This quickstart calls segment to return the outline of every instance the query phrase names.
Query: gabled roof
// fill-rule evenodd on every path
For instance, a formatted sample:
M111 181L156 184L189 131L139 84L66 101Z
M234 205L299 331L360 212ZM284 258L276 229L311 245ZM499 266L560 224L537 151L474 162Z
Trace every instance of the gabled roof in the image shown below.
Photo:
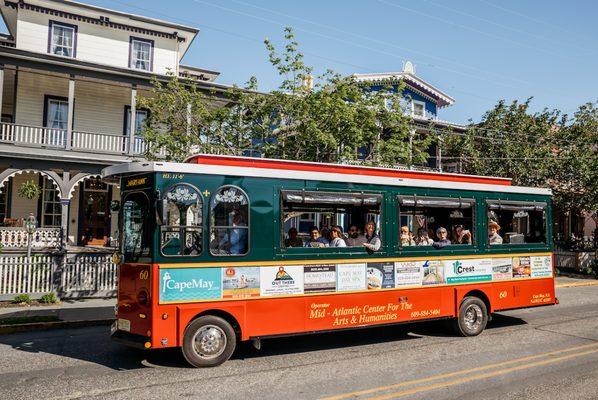
M404 80L408 86L410 86L432 98L436 101L438 107L442 107L451 105L456 101L452 97L445 93L418 77L414 73L402 71L400 72L377 73L361 74L353 74L352 76L359 82L374 84L390 84L397 83L401 80Z

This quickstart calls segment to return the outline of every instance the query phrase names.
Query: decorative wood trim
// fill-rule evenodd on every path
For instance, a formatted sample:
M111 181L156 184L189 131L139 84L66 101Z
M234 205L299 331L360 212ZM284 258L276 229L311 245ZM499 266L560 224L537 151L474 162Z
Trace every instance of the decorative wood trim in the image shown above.
M181 42L185 42L185 38L179 37L177 32L169 33L148 29L140 28L125 24L112 22L106 17L94 18L40 6L25 3L23 0L17 2L13 1L5 0L5 5L14 9L20 8L67 19L84 22L97 25L105 26L110 28L123 30L135 33L170 39L175 39Z

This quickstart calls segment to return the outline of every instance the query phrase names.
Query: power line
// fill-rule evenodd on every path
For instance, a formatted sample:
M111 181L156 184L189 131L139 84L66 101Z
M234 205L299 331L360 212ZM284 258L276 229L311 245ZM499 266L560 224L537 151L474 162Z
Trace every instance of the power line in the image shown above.
M327 24L323 24L270 9L262 7L239 0L229 0L235 3L243 5L267 12L326 29L330 29L343 34L348 35L372 42L392 47L430 58L445 62L448 62L455 65L491 75L504 79L507 79L519 83L527 84L527 81L488 71L454 60L427 53L417 50L402 46L386 41L338 28Z
M353 47L357 47L398 59L403 61L403 57L399 56L396 54L351 41L346 40L318 32L302 28L296 28L296 30L346 44ZM200 0L190 0L196 3L206 5L226 11L252 18L283 27L287 26L284 23L248 13L208 2ZM430 63L423 63L432 68L442 70L466 77L484 81L500 86L511 88L519 88L519 86L512 85L467 73L461 71ZM560 95L565 95L560 93L556 93Z
M535 34L518 28L512 27L472 14L429 0L422 0L436 7L451 11L458 14L466 16L470 18L476 19L485 23L493 25L503 29L509 30L514 32L531 36L537 40L548 41L557 45L562 46L563 42L553 40L549 39L544 36ZM569 47L586 52L589 49L569 43L565 43L566 46Z
M538 47L524 44L522 42L510 39L503 36L493 34L482 31L472 27L460 24L429 14L417 10L384 0L376 0L383 4L408 11L435 20L454 26L496 39L506 41L522 47L538 51L556 57L566 60L570 59L559 53L555 53Z
M492 7L517 16L524 18L533 22L553 28L561 31L568 34L576 36L580 40L586 40L586 38L582 38L577 34L573 32L567 30L559 26L534 18L522 13L500 6L486 0L479 0L479 1Z

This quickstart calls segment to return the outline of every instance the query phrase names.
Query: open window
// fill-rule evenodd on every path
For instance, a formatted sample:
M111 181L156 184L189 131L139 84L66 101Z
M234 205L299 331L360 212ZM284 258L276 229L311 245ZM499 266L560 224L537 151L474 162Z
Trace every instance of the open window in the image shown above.
M163 225L161 226L160 245L161 253L165 256L196 256L201 254L203 241L203 200L198 190L193 186L186 184L177 184L172 186L165 192L163 200Z
M322 247L354 247L364 249L365 237L365 225L370 221L375 223L376 235L380 235L379 225L382 206L382 195L374 193L321 192L317 191L282 191L282 226L281 239L283 248L296 247L316 248ZM339 234L331 235L331 230L336 227L341 231L340 239L343 241L334 240Z
M488 230L488 245L513 244L546 243L546 202L532 202L489 200L487 202Z
M249 249L249 200L247 194L241 189L235 186L226 185L220 188L213 194L210 206L210 253L213 255L233 255L238 256L247 254Z
M474 208L475 200L471 198L450 198L407 195L398 196L400 221L399 232L400 247L419 246L428 246L443 247L447 245L472 245L475 239L474 224Z

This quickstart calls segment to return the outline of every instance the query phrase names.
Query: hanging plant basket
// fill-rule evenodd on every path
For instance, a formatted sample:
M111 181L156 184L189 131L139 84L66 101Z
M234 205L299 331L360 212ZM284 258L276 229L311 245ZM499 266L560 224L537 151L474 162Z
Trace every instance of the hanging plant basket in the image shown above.
M38 198L41 192L40 186L32 180L29 180L22 183L18 190L19 197L24 198L30 200Z

